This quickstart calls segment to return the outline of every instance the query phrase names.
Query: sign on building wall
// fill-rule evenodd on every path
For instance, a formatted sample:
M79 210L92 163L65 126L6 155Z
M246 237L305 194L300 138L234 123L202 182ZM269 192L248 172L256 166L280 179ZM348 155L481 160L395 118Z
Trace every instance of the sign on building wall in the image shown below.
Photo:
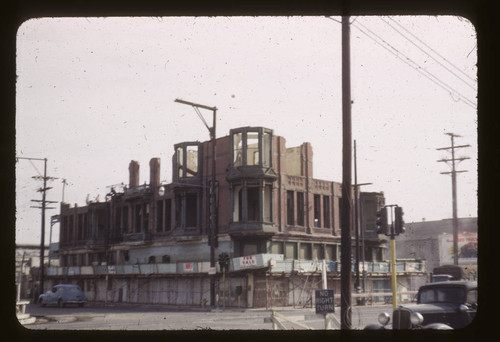
M457 243L458 247L458 260L459 264L477 264L477 233L469 233L467 234L459 234ZM453 264L453 234L443 234L439 236L439 251L440 265L446 265Z
M240 258L240 266L243 267L247 267L256 266L257 264L257 260L255 255L250 255L252 256L245 256Z
M317 314L321 314L334 313L335 311L335 307L334 290L332 289L329 289L325 290L316 290L315 293L315 304L316 312Z
M194 263L184 263L183 266L183 271L187 273L191 273L194 272Z

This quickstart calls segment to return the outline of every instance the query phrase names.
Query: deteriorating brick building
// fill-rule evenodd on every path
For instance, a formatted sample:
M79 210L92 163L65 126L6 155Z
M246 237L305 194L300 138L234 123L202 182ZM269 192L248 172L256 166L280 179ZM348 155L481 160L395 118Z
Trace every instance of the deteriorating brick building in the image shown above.
M48 269L49 280L78 282L92 300L184 304L203 304L208 298L210 248L208 242L209 236L211 173L213 159L211 141L178 143L174 147L172 184L160 183L160 158L152 158L149 164L149 183L140 184L140 167L136 161L129 162L129 183L111 186L104 202L89 203L82 207L61 203L60 224L60 267ZM231 130L229 135L216 139L216 254L227 253L231 259L227 284L217 283L218 291L227 287L227 305L235 305L236 301L247 307L301 304L311 300L311 290L319 285L310 282L308 289L300 274L320 275L321 259L327 262L329 287L338 289L340 285L340 211L341 183L313 178L313 151L309 143L287 149L285 139L262 127L244 127ZM385 246L375 231L375 212L383 203L383 193L360 193L360 199L365 261L372 263L369 272L375 283L377 276L386 283L388 270L375 271L376 262L383 262ZM271 275L272 285L267 281Z

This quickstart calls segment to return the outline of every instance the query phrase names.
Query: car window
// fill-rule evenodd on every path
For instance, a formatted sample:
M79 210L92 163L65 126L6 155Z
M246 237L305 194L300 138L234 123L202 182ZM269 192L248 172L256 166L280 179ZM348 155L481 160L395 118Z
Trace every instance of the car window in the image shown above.
M461 304L463 303L464 295L463 289L459 287L444 287L440 288L435 286L434 288L422 289L420 293L419 299L419 303L423 304L432 303L454 303Z
M469 304L477 304L477 289L472 290L468 291L467 296L466 303Z

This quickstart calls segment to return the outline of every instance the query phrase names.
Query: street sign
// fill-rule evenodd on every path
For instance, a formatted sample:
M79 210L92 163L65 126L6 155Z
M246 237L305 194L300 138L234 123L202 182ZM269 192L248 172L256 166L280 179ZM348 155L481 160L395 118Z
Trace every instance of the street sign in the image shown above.
M321 314L334 313L335 311L335 307L334 290L332 289L329 289L325 290L316 290L315 293L315 304L316 312L317 314Z

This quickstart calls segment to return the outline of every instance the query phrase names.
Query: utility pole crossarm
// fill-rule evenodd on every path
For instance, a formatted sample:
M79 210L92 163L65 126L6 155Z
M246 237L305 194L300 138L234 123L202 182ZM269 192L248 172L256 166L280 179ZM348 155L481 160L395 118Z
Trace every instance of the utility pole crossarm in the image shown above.
M470 147L470 145L460 145L456 146L446 147L440 148L435 149L437 150L446 150L456 148L461 148Z
M467 170L458 170L460 171L455 170L455 171L444 172L440 172L440 174L452 174L468 172Z
M441 159L436 162L448 162L457 161L461 161L466 160L471 158L468 157L460 157L462 158L448 159Z

